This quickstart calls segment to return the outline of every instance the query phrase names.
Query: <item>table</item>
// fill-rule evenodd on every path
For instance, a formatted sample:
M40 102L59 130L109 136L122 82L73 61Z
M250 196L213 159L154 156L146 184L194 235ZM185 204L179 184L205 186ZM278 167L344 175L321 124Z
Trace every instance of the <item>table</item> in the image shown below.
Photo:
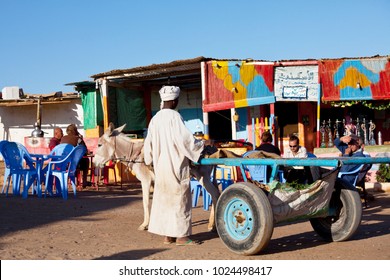
M91 187L92 186L99 185L95 183L95 168L93 162L94 154L90 153L87 153L89 154L83 156L83 158L88 158L89 162L89 164L87 174L84 178L87 178L89 172L90 178Z
M37 189L38 197L41 197L42 195L42 190L41 186L44 173L42 173L44 169L43 165L45 161L53 159L55 160L59 160L63 157L62 155L42 154L30 154L36 164L37 176L37 181L38 181L37 185ZM34 193L34 187L33 189L33 195Z

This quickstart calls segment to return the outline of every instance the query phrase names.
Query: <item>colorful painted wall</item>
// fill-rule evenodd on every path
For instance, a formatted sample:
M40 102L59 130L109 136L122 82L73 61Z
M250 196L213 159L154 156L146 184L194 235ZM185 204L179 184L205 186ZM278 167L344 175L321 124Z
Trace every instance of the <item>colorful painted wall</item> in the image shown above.
M273 62L257 62L235 61L209 61L206 65L206 99L203 103L203 110L206 112L237 108L274 103L275 99L273 88L273 75L274 71Z
M323 92L323 100L326 101L353 100L371 100L390 99L390 63L387 57L382 57L380 58L356 59L345 59L323 60L319 61L319 68L320 76Z

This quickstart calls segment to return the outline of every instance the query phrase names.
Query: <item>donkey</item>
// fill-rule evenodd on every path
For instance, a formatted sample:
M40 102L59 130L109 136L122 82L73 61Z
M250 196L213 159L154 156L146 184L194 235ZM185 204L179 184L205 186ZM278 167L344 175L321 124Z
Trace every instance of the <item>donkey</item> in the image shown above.
M142 190L144 217L143 223L137 228L140 230L147 230L150 217L150 193L152 185L154 181L154 173L152 167L145 164L143 150L143 141L139 140L131 139L121 132L127 124L117 128L111 123L104 133L98 140L98 146L93 161L94 165L101 168L110 160L118 160L127 164L127 167L141 183ZM220 193L217 187L211 181L211 173L213 169L213 166L207 166L195 165L191 167L191 175L195 177L199 182L210 194L212 198L212 204L208 226L208 230L215 230L214 209L215 205Z

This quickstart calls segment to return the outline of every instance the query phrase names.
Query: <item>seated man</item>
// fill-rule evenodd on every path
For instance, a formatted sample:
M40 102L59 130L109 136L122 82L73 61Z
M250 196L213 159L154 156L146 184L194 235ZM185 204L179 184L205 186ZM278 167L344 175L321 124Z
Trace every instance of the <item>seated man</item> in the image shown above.
M335 146L339 149L343 157L365 157L365 156L361 147L361 142L357 136L353 134L347 135L340 138L336 138L334 142ZM349 165L344 165L340 168L340 172L349 172L354 170L358 168L362 164L353 164ZM347 174L341 178L346 181L352 185L354 185L355 181L357 175L351 174Z
M61 128L59 127L55 127L53 132L53 136L50 140L49 145L50 152L51 151L53 150L55 146L59 145L63 136L63 132Z
M74 146L82 145L86 146L86 145L81 134L79 133L75 124L71 124L67 127L66 131L67 135L63 136L61 140L61 144L65 143L70 144ZM78 167L82 172L82 177L83 177L82 181L82 186L85 187L91 185L91 183L87 181L87 177L90 163L88 158L84 157L80 160Z
M281 152L279 148L272 144L273 139L272 135L269 130L268 130L264 132L261 137L261 142L260 146L256 147L255 151L256 150L263 151L270 153L273 153L280 156L281 154ZM266 181L269 182L271 176L272 170L272 166L267 166L267 176Z
M310 169L309 167L299 166L286 166L284 169L284 176L289 183L295 182L300 184L304 184L312 181ZM308 157L306 148L299 145L299 138L295 135L291 135L289 139L289 144L290 150L286 151L283 157L286 158L306 158Z

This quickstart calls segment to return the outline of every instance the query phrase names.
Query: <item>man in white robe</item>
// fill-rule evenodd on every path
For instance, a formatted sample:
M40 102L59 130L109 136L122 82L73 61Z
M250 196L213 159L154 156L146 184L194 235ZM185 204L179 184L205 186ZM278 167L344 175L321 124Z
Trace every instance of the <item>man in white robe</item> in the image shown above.
M162 102L161 109L152 119L149 125L147 136L144 142L144 157L146 165L153 164L155 175L155 182L149 227L149 232L164 236L164 243L168 244L176 241L176 245L192 245L196 243L189 238L192 233L191 220L192 212L190 185L190 165L191 161L197 162L204 148L203 141L195 139L190 130L186 127L180 114L174 110L177 107L180 88L172 86L165 86L159 91Z

